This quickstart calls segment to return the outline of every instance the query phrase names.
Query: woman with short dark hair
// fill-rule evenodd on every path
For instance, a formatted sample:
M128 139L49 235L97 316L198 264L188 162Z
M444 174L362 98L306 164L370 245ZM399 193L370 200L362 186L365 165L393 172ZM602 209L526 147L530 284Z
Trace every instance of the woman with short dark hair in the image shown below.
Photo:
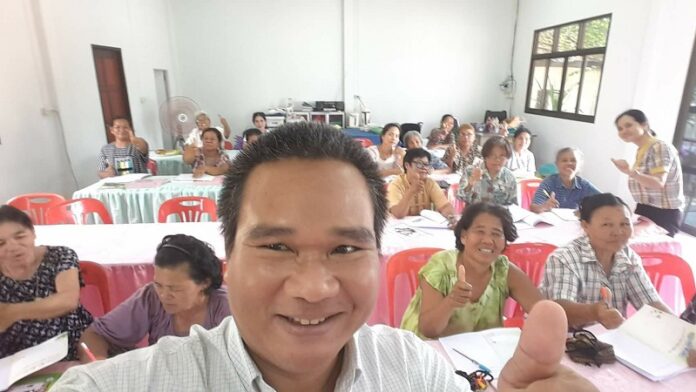
M505 138L498 136L493 136L486 141L482 149L483 163L467 167L461 178L457 197L468 203L487 202L504 205L517 204L517 182L513 174L505 165L512 153L511 147Z
M106 315L95 320L84 333L82 338L97 358L101 359L133 348L147 335L149 345L156 343L163 336L187 336L192 325L199 325L206 329L210 329L216 326L230 314L227 298L227 291L221 287L222 281L222 265L211 246L193 237L182 234L165 236L157 248L153 282L144 286ZM87 362L88 358L83 355L82 360Z
M206 174L213 175L221 175L227 172L230 166L230 160L223 148L223 138L221 132L215 128L207 128L201 133L202 146L199 148L190 147L185 150L183 156L183 161L192 166L193 172L193 177L200 177Z

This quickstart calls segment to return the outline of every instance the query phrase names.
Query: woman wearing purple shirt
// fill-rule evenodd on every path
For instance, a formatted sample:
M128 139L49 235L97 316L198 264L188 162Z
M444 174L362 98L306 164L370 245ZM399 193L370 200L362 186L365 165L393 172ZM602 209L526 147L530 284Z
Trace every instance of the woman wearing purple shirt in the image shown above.
M187 336L192 325L197 324L209 329L216 326L230 314L226 290L221 288L222 279L221 262L209 245L193 237L182 234L165 236L157 249L153 282L142 287L129 298L107 314L95 320L83 334L81 339L91 350L98 360L134 348L146 335L151 346L164 336ZM90 362L85 353L81 351L81 361Z

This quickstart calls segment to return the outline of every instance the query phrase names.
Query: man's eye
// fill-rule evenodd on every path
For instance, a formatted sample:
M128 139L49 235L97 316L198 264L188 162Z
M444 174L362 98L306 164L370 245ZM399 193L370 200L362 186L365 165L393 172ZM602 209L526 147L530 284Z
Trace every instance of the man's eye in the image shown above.
M334 249L333 253L342 254L348 254L353 253L359 250L361 250L360 249L354 246L348 245L341 245Z
M264 248L265 248L276 251L286 251L290 249L284 244L280 243L273 243L275 244L270 244L262 246Z

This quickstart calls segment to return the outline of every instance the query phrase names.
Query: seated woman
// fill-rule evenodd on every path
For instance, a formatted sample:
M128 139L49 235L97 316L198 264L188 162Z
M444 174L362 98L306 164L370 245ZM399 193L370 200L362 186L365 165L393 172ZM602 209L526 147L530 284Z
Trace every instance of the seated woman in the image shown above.
M157 248L153 282L146 285L137 291L129 298L104 316L96 319L83 334L81 341L85 342L98 359L105 359L111 354L116 354L133 348L147 335L149 345L155 344L162 336L188 336L190 328L194 325L199 325L206 329L214 328L226 317L230 315L226 289L221 289L222 279L222 264L210 246L194 237L182 234L165 236ZM90 362L84 354L80 359L84 362Z
M405 133L403 137L403 142L405 146L407 151L414 149L423 148L422 143L421 134L417 131L413 130ZM431 154L431 161L430 166L434 173L450 173L449 166L439 158Z
M384 177L392 175L400 175L403 171L403 158L405 153L404 149L398 146L400 133L400 128L398 124L394 123L388 123L383 128L381 134L381 144L377 146L371 146L366 149L378 166L380 175Z
M206 174L213 175L222 175L228 171L230 162L229 158L222 148L223 139L221 133L216 128L209 128L204 130L201 136L203 144L201 148L189 147L186 148L183 155L183 161L188 164L192 165L193 169L193 177L200 177Z
M63 332L68 332L69 342L67 360L76 360L78 355L77 344L83 332L92 321L92 316L79 302L81 280L77 255L72 249L60 246L34 246L36 238L31 220L24 212L4 204L0 209L0 358L11 355L26 348L34 346Z
M255 128L259 130L262 134L268 132L268 129L266 128L267 124L266 115L262 112L255 112L252 116L252 121L254 125Z
M205 111L200 111L195 114L196 127L191 131L184 142L186 148L191 147L202 147L202 133L207 129L212 127L210 118ZM218 114L222 127L213 127L222 133L224 133L224 138L229 138L231 133L231 129L226 119L222 116Z
M565 309L570 326L578 327L588 324L598 322L608 329L616 328L621 325L626 315L627 303L631 303L635 309L640 309L645 303L664 311L672 313L670 309L663 303L643 267L641 258L627 245L632 233L631 212L622 200L609 192L585 197L580 204L580 221L585 234L568 244L555 250L549 257L546 263L541 289L546 297L555 301ZM609 288L608 292L601 288Z
M459 127L457 139L455 145L451 145L446 151L443 160L450 168L455 173L462 174L468 166L476 164L482 159L481 150L481 146L476 143L476 137L474 128L471 124L465 123Z
M506 163L506 167L514 172L519 172L525 175L533 175L536 171L535 158L532 152L528 149L531 142L531 132L525 128L518 128L514 133L512 154L510 158Z
M436 253L419 272L419 286L403 317L401 328L409 330L421 337L432 339L459 333L476 331L503 326L503 310L506 298L513 297L527 313L542 297L528 276L501 254L507 245L518 237L510 212L504 207L488 203L476 203L467 207L455 228L456 250L446 250Z
M500 136L493 136L486 141L482 149L483 160L482 164L469 166L461 177L457 197L467 202L467 204L483 201L504 205L517 204L517 182L512 172L504 166L511 153L511 148L506 139Z
M454 144L454 133L452 132L455 122L454 117L450 114L446 114L441 117L440 127L432 130L429 136L427 147L429 149L447 149L449 146Z
M242 137L243 135L243 147L245 148L254 143L255 143L262 134L262 133L263 132L256 128L249 128L244 131Z
M601 193L592 183L577 175L582 165L582 153L578 149L567 147L557 151L555 163L559 173L550 175L543 180L536 191L530 209L534 212L539 213L551 210L553 208L561 208L578 209L580 202L584 197Z

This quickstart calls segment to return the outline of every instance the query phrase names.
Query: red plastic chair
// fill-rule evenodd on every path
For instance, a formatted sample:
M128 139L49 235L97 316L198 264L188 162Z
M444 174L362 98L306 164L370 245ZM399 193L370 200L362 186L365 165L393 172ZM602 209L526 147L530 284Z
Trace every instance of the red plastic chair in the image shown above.
M458 198L457 199L457 195L459 188L459 183L455 183L451 184L447 192L447 196L450 203L454 208L456 214L461 215L463 211L466 206L466 203Z
M234 147L231 141L225 140L223 145L225 150L233 150L234 148Z
M398 252L392 255L387 262L386 271L388 302L389 320L390 326L395 326L395 311L394 307L395 285L396 280L399 275L403 274L407 275L410 291L410 298L414 294L418 285L418 279L417 274L420 269L429 259L433 254L444 249L438 248L427 248L423 247L410 249Z
M535 286L539 286L543 277L544 266L549 256L557 247L553 245L544 243L521 243L517 244L508 244L503 254L514 264L527 274L530 278ZM515 301L509 298L509 302L505 307L506 311L514 307L514 310L511 315L507 311L506 315L513 318L524 317L524 309Z
M113 224L112 218L109 212L101 201L91 198L83 198L65 201L51 207L45 212L45 224L87 224L88 217L95 213L100 218L103 224Z
M88 261L80 261L79 266L83 281L85 285L80 289L80 302L93 316L98 317L107 313L111 310L110 289L106 270L100 265L96 263Z
M173 214L177 214L181 222L200 222L204 214L208 213L210 221L217 221L217 216L216 211L217 207L215 201L206 197L194 196L187 196L183 197L177 197L166 201L160 206L158 214L158 223L166 223L169 215Z
M519 185L521 188L521 197L520 206L525 209L529 209L531 205L534 198L535 193L542 181L542 180L534 178L535 179L525 179L520 181Z
M663 278L666 276L673 276L679 279L684 297L685 304L689 303L696 292L696 286L694 278L694 273L688 263L679 256L666 253L654 252L640 252L639 255L642 259L644 268L655 288L659 291L663 284ZM675 312L677 303L668 304Z
M26 194L15 197L9 200L7 204L23 211L28 214L34 224L40 225L45 224L45 214L49 207L51 207L65 201L63 197L57 194L49 193L33 193L31 194Z
M371 140L367 138L354 138L354 140L358 142L365 148L372 146L373 144Z
M147 168L150 172L152 175L156 176L158 172L158 167L157 162L151 159L149 160L148 161Z

